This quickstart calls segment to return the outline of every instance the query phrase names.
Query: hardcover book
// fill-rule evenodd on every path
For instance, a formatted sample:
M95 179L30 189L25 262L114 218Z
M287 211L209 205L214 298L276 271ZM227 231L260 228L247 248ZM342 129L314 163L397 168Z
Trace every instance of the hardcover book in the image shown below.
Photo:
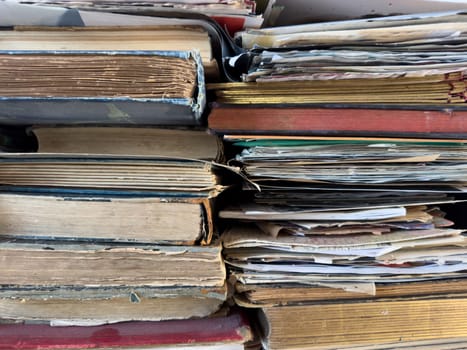
M172 125L202 125L202 116L205 106L205 98L204 73L199 54L191 51L59 51L33 50L31 51L0 51L0 60L2 68L0 72L0 105L3 111L0 121L5 124L25 125L34 124L111 124ZM24 67L28 67L26 75Z
M80 126L57 126L53 127L43 126L35 126L29 130L28 137L36 137L37 143L37 152L41 153L102 154L177 157L199 159L210 161L221 161L223 157L223 145L221 139L214 135L210 134L204 129L193 129L149 127L121 127L111 126L107 127L91 126L86 127ZM22 134L18 133L17 139L21 139ZM25 132L23 139L28 136Z
M467 134L467 109L462 105L439 106L419 105L384 105L370 104L351 105L347 104L309 105L300 106L283 104L270 106L266 105L242 105L214 104L208 118L208 127L217 134L246 134L253 138L257 135L272 135L292 136L301 135L329 137L339 136L372 137L392 137L445 138L464 139Z
M225 285L225 268L221 255L221 247L219 243L208 246L183 246L128 244L115 244L45 241L17 241L4 241L0 248L0 256L5 263L1 273L0 300L2 311L1 319L46 321L54 323L87 325L137 320L154 320L208 316L218 310L226 298Z
M20 238L34 238L121 241L133 242L182 244L209 243L216 230L214 223L216 198L225 188L219 181L220 174L225 171L232 174L231 169L206 161L184 158L107 155L30 153L4 153L0 165L0 181L1 185L0 201L6 210L0 218L3 224L2 235Z
M125 349L129 350L146 349L168 349L219 350L242 350L245 343L252 339L252 330L245 315L238 312L233 312L227 315L220 315L215 317L186 320L179 320L152 322L130 322L107 325L84 327L52 327L40 324L6 324L0 325L0 348L9 350L70 349L80 350L85 349Z
M317 303L301 305L263 308L264 318L265 347L272 350L279 349L363 349L412 348L416 345L424 345L427 349L440 348L443 343L452 344L448 349L457 349L464 348L466 344L466 300L465 295L447 298L391 299L376 301L345 301L329 303Z

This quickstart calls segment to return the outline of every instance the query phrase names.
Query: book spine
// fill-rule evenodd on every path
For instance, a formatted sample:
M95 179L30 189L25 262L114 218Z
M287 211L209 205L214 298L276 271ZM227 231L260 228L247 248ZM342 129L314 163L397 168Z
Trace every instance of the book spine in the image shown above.
M456 111L452 110L406 110L384 109L321 108L239 108L219 107L213 109L209 117L209 128L219 133L252 132L286 134L345 134L354 135L359 134L398 135L447 134L458 135L467 134L467 111L463 110Z

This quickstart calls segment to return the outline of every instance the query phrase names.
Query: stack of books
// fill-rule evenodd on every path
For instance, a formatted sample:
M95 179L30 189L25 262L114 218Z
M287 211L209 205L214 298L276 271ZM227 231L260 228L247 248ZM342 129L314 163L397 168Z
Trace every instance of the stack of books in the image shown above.
M224 178L237 175L228 166L220 165L222 148L218 138L206 132L203 116L206 100L204 68L212 62L209 56L202 57L190 38L195 37L210 45L206 32L195 28L166 28L54 28L16 29L3 31L0 74L2 121L8 136L0 162L0 183L1 229L0 256L4 264L0 277L1 323L25 322L25 326L5 325L0 327L2 346L15 349L60 348L157 348L178 347L240 349L252 336L247 320L237 312L229 316L229 309L225 304L228 294L225 269L216 227L216 201L225 189ZM178 43L165 42L156 50L152 38L159 30L185 45L195 46L181 51ZM93 328L65 328L64 333L37 323L65 326L85 326ZM33 43L37 36L42 44ZM209 333L199 333L207 327Z
M233 350L260 347L252 329L258 326L263 349L385 349L389 348L452 349L467 347L467 239L463 214L467 206L467 127L465 73L467 68L465 12L453 12L387 17L248 30L231 38L226 32L261 23L252 1L93 1L40 1L0 2L0 9L17 15L0 17L0 22L0 93L0 249L0 323L0 347L15 349L109 349L174 348ZM70 9L49 6L66 4ZM249 310L238 311L234 303Z
M357 20L247 31L241 37L244 48L251 49L252 63L242 82L208 85L218 97L209 117L209 128L223 136L236 155L228 162L241 168L248 179L241 194L219 213L228 226L223 235L224 253L231 280L235 282L236 300L242 306L258 309L265 349L351 349L407 348L412 346L458 348L466 345L467 260L466 237L455 213L465 211L467 162L464 71L467 67L462 30L464 13L449 13Z
M195 158L216 157L217 145L216 139L198 130L115 127L108 121L106 127L36 127L33 131L37 137L39 152L3 153L0 168L3 237L1 253L6 264L2 276L3 319L40 320L55 323L99 324L123 321L173 319L207 316L217 311L226 299L225 272L219 243L211 240L214 234L214 201L224 189L219 180L221 168L210 161ZM147 109L156 118L151 122L157 125L158 106L167 111L179 124L184 113L192 121L194 93L204 94L203 86L197 83L202 67L188 56L145 52L141 55L86 53L47 54L16 53L4 55L5 67L1 74L4 102L14 101L16 106L27 109L30 99L36 104L55 104L55 98L77 100L85 105L95 96L102 103L119 111L112 100L121 96L143 96ZM192 158L182 157L183 142L193 137ZM28 76L15 75L15 69L28 66ZM74 121L72 111L63 117ZM181 105L188 113L176 112ZM171 65L162 71L160 65ZM36 116L38 124L45 123ZM141 57L143 66L138 67ZM155 105L151 107L154 94Z

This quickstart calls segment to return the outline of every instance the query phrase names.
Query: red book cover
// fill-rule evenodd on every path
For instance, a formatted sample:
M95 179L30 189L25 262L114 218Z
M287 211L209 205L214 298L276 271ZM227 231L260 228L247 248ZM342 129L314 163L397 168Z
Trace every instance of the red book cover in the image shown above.
M384 108L352 108L322 107L303 107L259 106L242 106L214 105L208 118L208 127L216 133L225 134L252 134L301 135L380 136L449 137L462 138L467 135L467 108L446 108L418 109L414 107L400 108L393 106L388 106Z
M0 325L0 349L4 350L89 349L117 347L158 346L169 345L225 343L243 343L251 339L250 327L245 316L236 312L229 316L199 319L152 322L130 322L99 326L82 327L78 326L62 327L53 327L41 324L6 324Z
M216 15L211 17L216 21L218 24L227 31L232 38L235 34L235 33L241 31L245 29L245 19L244 17L236 16L224 16Z

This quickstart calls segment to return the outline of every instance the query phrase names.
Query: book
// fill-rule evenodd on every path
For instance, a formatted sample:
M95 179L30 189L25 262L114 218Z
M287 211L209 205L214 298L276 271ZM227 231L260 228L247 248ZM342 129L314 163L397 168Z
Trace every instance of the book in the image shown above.
M448 139L424 137L388 137L366 136L321 136L299 135L286 135L236 134L224 134L222 139L237 146L245 147L255 143L268 144L274 144L278 145L282 143L292 145L309 144L313 143L317 145L346 143L355 144L363 144L371 142L376 142L396 144L410 143L430 145L444 145L460 145L466 143L467 139Z
M37 153L67 153L136 155L143 156L148 155L170 157L181 157L206 160L222 161L223 153L223 143L217 136L210 134L205 129L185 129L142 127L109 127L57 126L53 127L45 126L35 126L29 129L29 136L37 138Z
M176 51L198 51L204 68L206 72L214 72L218 70L216 61L214 57L208 33L203 27L194 25L138 25L77 26L15 26L9 30L3 30L0 34L0 50L11 51L49 51Z
M272 106L260 105L237 105L215 104L208 117L208 127L214 132L220 134L278 135L353 136L367 137L372 136L389 136L429 138L437 137L442 138L464 138L467 133L467 110L461 106L420 106L354 105L300 106L277 105Z
M103 244L94 243L84 244L69 242L53 242L3 241L1 247L2 255L7 262L3 271L2 284L7 285L25 286L30 285L50 286L63 285L90 286L96 285L101 287L122 286L184 286L205 286L218 287L224 285L225 272L220 253L221 249L219 243L208 246L179 246L157 245ZM188 274L187 269L193 270ZM116 276L115 271L120 272Z
M59 27L56 34L47 34L53 36L65 31L65 35L70 35L68 28L73 31L72 27L79 31L85 27L99 28L103 32L107 31L102 27L111 27L110 31L119 27L132 27L134 31L143 30L147 27L166 27L159 28L162 32L167 31L173 34L180 28L179 35L164 37L159 40L154 37L149 40L149 45L163 45L157 50L169 50L200 51L206 77L210 81L216 81L226 79L237 79L237 73L233 74L224 64L224 58L234 56L244 51L236 45L220 24L213 19L201 13L171 9L156 9L146 6L137 8L133 11L129 8L124 9L120 8L104 9L97 11L83 10L53 6L37 6L29 4L23 4L16 2L1 2L0 11L4 16L0 17L0 26L10 29L16 27L20 30L51 30L45 27ZM201 32L202 37L209 38L211 53L208 57L203 54L208 52L202 48L207 48L204 39L202 43L185 39L195 39L198 31L208 33L208 37ZM185 43L189 45L184 48L173 46L172 39L177 43ZM141 42L134 38L129 45L134 45ZM125 47L114 42L121 49L126 50ZM86 29L78 36L85 35ZM72 43L64 43L65 46L72 45ZM104 41L101 47L107 45Z
M14 237L33 238L118 241L155 243L160 242L179 244L209 243L217 231L213 221L217 214L215 202L226 187L218 182L221 173L230 169L207 161L186 158L97 155L82 154L14 153L4 153L0 172L1 184L0 201L5 204L6 211L0 220L4 223L2 235ZM174 220L175 216L184 220Z
M447 107L453 104L461 104L466 102L463 96L465 92L462 73L463 68L449 72L445 71L427 73L424 77L411 77L403 74L397 74L393 77L386 76L368 79L362 77L338 79L331 79L327 78L319 79L298 78L293 82L276 80L262 83L258 82L246 82L209 84L207 89L214 90L217 102L227 104L264 104L269 105L292 104L302 105L323 104L366 104L370 105L385 104L414 104L443 105Z
M73 188L111 190L140 190L149 193L172 193L172 196L178 192L181 196L202 197L213 197L223 189L220 180L219 172L225 171L229 172L231 168L207 161L197 159L150 156L116 155L82 154L28 153L4 153L0 155L1 181L2 185L20 186L42 186L54 188Z
M83 22L78 13L65 8L49 8L37 9L27 5L20 4L16 2L5 1L0 4L0 6L2 17L0 17L0 25L3 27L9 27L20 24L27 25L31 24L36 25L47 25L58 26L67 24L68 25L82 26Z
M5 262L1 277L0 300L3 309L2 318L17 320L38 320L52 322L65 322L91 324L140 320L153 320L207 316L217 310L225 299L225 268L221 255L221 247L218 243L207 246L193 246L118 244L42 241L13 240L1 242L0 254ZM164 306L164 300L175 298ZM199 298L196 305L188 306Z
M2 237L56 239L91 241L95 240L104 241L157 243L179 245L208 244L217 231L214 225L214 200L206 198L185 198L160 195L152 196L123 193L111 195L93 192L83 193L69 191L53 192L44 190L43 193L23 193L13 190L0 193L0 202L4 209L0 215L1 228L0 233Z
M407 282L395 283L377 283L375 287L375 292L373 296L363 293L354 292L343 283L341 288L333 288L320 283L305 285L289 283L251 284L236 283L235 286L236 293L235 298L237 303L242 306L249 308L259 308L265 306L296 305L302 303L337 301L341 302L348 299L355 300L365 300L381 298L399 298L404 297L443 296L449 290L449 295L464 294L467 292L467 279L463 278L457 279L453 278L428 281Z
M237 311L224 315L219 315L215 317L186 320L179 320L152 322L130 322L108 325L85 327L55 327L39 324L0 324L0 346L4 349L18 350L61 349L134 349L165 349L169 348L201 350L205 349L220 350L240 350L244 348L244 344L252 338L252 330L248 320L244 314Z
M79 51L58 51L4 51L0 56L3 68L0 74L1 89L2 123L19 125L40 124L62 124L73 123L114 124L193 125L201 124L205 103L204 77L202 65L198 53L186 51ZM27 75L18 71L29 66ZM128 70L130 64L132 69Z
M2 323L17 322L34 323L48 323L54 326L90 326L104 324L108 324L138 320L153 321L207 317L221 310L227 298L227 286L170 286L160 287L147 285L143 286L108 286L104 287L71 285L44 286L40 285L18 286L8 286L2 285L0 289L0 304L3 311L1 319Z
M466 310L466 298L464 294L452 297L410 298L391 299L370 301L346 301L326 303L327 302L291 306L267 307L262 308L263 316L264 342L267 349L348 349L358 349L359 347L367 349L390 348L410 348L420 342L428 348L438 348L437 344L454 342L453 349L464 348L466 344L465 336L467 329L464 321L467 317Z

